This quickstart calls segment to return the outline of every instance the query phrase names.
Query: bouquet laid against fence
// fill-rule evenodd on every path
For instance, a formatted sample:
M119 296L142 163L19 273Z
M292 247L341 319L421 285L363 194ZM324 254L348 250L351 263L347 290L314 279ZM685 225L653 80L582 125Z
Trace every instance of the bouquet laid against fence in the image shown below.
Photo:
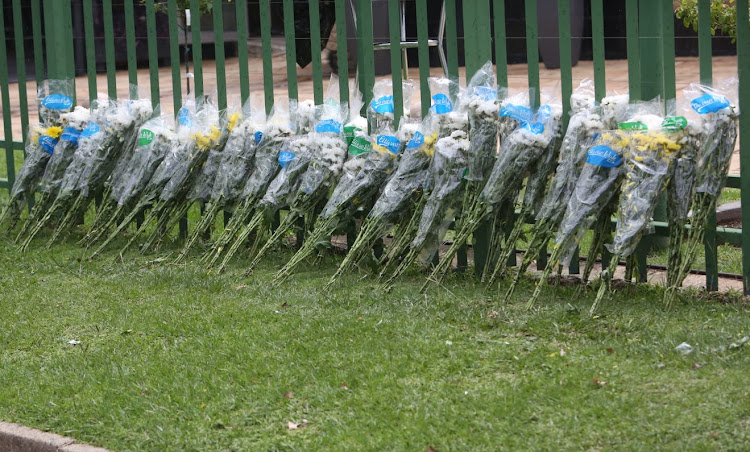
M487 257L482 277L489 287L499 286L507 301L535 259L552 247L528 305L533 306L554 272L571 265L582 242L589 243L581 282L587 283L599 252L612 254L608 263L603 264L592 314L607 294L620 261L625 260L625 279L629 281L636 266L634 255L650 233L660 198L666 196L669 232L666 307L672 304L703 243L705 231L723 187L737 140L737 83L735 79L714 87L691 84L667 110L663 101L634 102L625 94L612 93L597 102L590 81L586 80L571 94L568 126L564 130L562 106L544 92L537 107L527 91L512 95L497 86L490 62L475 73L464 89L445 77L428 79L432 102L428 114L419 119L409 118L412 82L403 82L404 104L395 106L391 80L378 81L362 117L362 95L354 92L349 104L338 101L338 80L333 76L324 103L277 99L269 117L256 99L220 112L209 100L187 101L175 118L161 114L131 86L131 100L95 100L89 108L74 106L71 80L49 80L39 90L40 123L29 126L25 159L0 216L0 222L25 251L48 228L47 247L83 229L81 241L93 258L126 235L118 257L135 245L143 252L157 250L188 212L200 207L201 213L175 257L159 259L179 263L195 255L208 272L223 272L234 257L250 249L243 276L248 278L261 261L293 232L297 232L296 252L274 275L276 286L292 276L301 263L336 245L333 235L350 234L348 251L327 285L357 269L375 277L386 290L413 265L430 271L422 290L443 280L459 251L471 243ZM520 265L510 270L521 241L527 246ZM452 242L443 243L450 228Z

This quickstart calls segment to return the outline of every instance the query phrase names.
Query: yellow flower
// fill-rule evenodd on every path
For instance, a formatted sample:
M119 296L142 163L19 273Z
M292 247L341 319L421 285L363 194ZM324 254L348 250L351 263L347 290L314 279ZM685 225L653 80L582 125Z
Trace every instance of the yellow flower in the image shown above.
M45 130L44 134L53 138L59 138L61 135L63 130L62 127L56 126L51 126L53 127L49 127Z
M230 133L236 125L239 120L241 116L239 113L235 113L229 116L229 123L227 128Z

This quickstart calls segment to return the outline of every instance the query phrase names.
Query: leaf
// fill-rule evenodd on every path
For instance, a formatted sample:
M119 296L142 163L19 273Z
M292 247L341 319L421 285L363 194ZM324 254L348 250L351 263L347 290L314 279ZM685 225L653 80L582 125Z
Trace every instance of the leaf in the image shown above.
M290 421L291 422L287 422L287 428L290 430L295 430L299 428L299 424L295 423Z
M609 354L613 354L615 353L614 349L610 347L611 348L607 348L606 350Z
M294 394L290 391L288 391L282 396L286 399L292 399L294 398Z
M426 452L439 452L438 450L430 446L429 445Z
M239 285L234 288L234 290L239 290L246 289L248 286L244 284L240 285Z
M607 382L599 379L598 378L594 378L592 381L592 384L597 387L603 387L607 385Z
M342 382L340 387L344 390L348 390L349 389L346 383L347 382Z

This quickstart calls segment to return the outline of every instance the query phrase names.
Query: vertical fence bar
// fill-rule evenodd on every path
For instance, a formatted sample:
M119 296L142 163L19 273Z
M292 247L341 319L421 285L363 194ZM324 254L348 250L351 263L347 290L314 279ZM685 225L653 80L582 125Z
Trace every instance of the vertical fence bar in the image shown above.
M66 71L66 77L72 80L73 89L72 90L72 94L73 104L77 103L77 95L75 87L75 61L73 47L73 32L72 9L71 0L57 0L61 2L63 15L59 16L64 19L60 26L61 42L65 43L69 47L62 53L64 54Z
M570 99L572 92L572 68L571 35L570 0L558 0L559 47L560 49L560 74L563 112L563 129L567 128L570 110Z
M29 122L28 111L27 86L26 77L26 62L25 58L22 13L20 0L13 0L12 4L14 35L18 86L22 131L22 136L21 141L25 142L28 132L28 126Z
M374 76L373 21L372 4L370 0L357 0L357 21L361 39L358 42L358 55L361 55L361 62L358 70L360 83L359 82L360 89L363 95L364 104L368 106L372 98L372 90L374 83Z
M138 85L137 70L136 32L135 28L134 7L134 0L124 0L125 26L128 75L129 85ZM129 95L132 100L138 94L129 90ZM151 5L153 9L153 1L151 0Z
M272 62L271 39L271 25L270 0L260 0L260 14L261 30L263 69L263 75L265 99L265 105L266 113L270 114L274 101L273 74Z
M507 87L508 83L507 62L507 43L506 45L507 36L505 20L506 16L505 11L505 0L493 0L494 19L495 59L496 64L497 80L498 87Z
M152 104L160 102L160 91L159 72L158 55L156 21L154 0L146 0L146 17L147 41L149 60L150 86L150 92Z
M0 6L0 43L0 95L2 102L2 108L5 152L7 173L7 188L10 190L15 181L15 166L13 144L9 87L8 84L8 71L5 32L4 12L5 8Z
M404 110L398 106L403 105L402 74L402 52L401 45L400 0L388 0L388 20L389 28L390 50L391 73L393 86L394 104L397 108L395 108L394 113L395 123L397 128Z
M212 11L213 17L214 37L215 59L216 80L217 86L218 106L220 111L226 110L227 106L226 68L225 63L224 37L223 32L224 28L222 0L213 0L213 6Z
M238 59L241 99L243 106L248 99L250 94L249 85L248 52L247 44L248 40L247 15L247 5L246 1L236 1L236 18L238 49Z
M204 92L202 58L202 45L200 20L201 16L200 4L199 0L190 0L190 10L191 44L193 59L194 87L195 98L198 105L202 104L202 99Z
M286 48L286 59L288 87L288 97L291 99L298 99L297 68L296 55L295 22L293 0L283 0L284 30Z
M592 0L591 7L592 42L593 52L594 79L595 89L595 97L598 102L606 95L605 60L605 47L604 32L603 9L603 0Z
M698 27L699 49L699 62L700 80L702 84L712 86L712 60L711 37L711 0L698 0ZM716 212L711 211L706 221L704 240L706 275L706 290L711 291L718 290L718 262L716 236Z
M427 11L427 7L426 0L416 0L417 24L418 55L420 84L421 106L421 111L422 117L426 116L431 105L431 95L428 80L430 74L429 59Z
M115 50L112 5L112 0L103 0L103 24L104 28L105 56L108 94L111 99L117 99L116 81Z
M179 44L177 18L177 7L176 0L168 0L167 6L169 42L170 52L170 62L172 73L173 105L175 117L182 106L181 74L180 65ZM156 101L152 97L152 104Z
M337 44L337 67L339 76L340 102L349 102L349 74L348 53L346 11L346 0L336 0L335 5L336 22Z
M37 87L39 89L45 78L44 54L42 38L42 25L40 4L40 0L31 0L32 26L33 41L34 55L35 75Z
M321 39L319 9L319 0L309 0L310 40L311 38L311 51L313 75L313 84L314 101L317 106L323 103L323 82L322 78L321 45Z
M641 83L640 60L639 42L638 5L638 0L626 0L626 35L628 63L629 95L631 100L641 99Z
M663 96L666 101L671 102L676 99L675 37L674 22L674 12L671 2L662 2L658 5L662 6L661 17L662 26L660 28L661 32L662 52L663 86Z
M83 0L83 11L84 29L86 52L86 62L88 81L89 100L97 99L97 87L96 54L95 41L92 0Z
M739 104L740 112L750 111L750 18L748 12L748 0L736 0L737 42L739 85ZM739 133L741 154L740 159L742 175L747 176L750 172L750 116L742 113L739 120ZM745 295L750 293L750 228L742 228L742 237L743 286ZM741 199L750 201L750 177L742 177L740 182L741 190ZM742 224L750 224L750 209L742 209Z
M533 96L530 95L530 105L535 108L540 105L539 74L539 55L538 38L537 9L537 0L526 0L525 5L526 42L527 50L528 82L530 90L533 90Z

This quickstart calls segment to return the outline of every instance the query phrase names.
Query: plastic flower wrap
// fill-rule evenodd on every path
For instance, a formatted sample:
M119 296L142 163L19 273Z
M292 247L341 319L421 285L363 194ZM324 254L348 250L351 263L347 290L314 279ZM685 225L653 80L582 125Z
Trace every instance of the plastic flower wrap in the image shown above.
M8 219L8 231L12 230L20 219L23 210L27 202L36 191L37 185L44 173L54 149L62 134L64 125L60 116L71 111L73 107L74 86L72 79L60 80L50 79L43 82L37 91L37 104L40 115L40 123L36 125L31 125L27 136L24 162L18 173L10 194L10 200L0 216L0 223Z
M217 170L208 201L208 206L198 223L193 230L177 260L180 261L213 224L219 212L223 209L229 210L233 209L244 187L246 181L254 166L256 150L262 139L265 125L265 112L259 105L252 105L257 102L252 95L241 112L242 116L237 119L237 123L230 131L223 152L223 157Z
M421 209L417 206L421 201L424 185L429 175L429 165L434 153L437 137L432 114L417 126L417 130L413 130L412 123L403 122L399 132L400 138L403 141L410 136L396 171L386 184L362 225L355 241L330 282L334 283L340 275L370 255L371 250L377 240L385 234L390 223L399 222L399 230L407 226L402 223L410 221L412 215Z
M279 164L281 168L256 206L255 212L247 223L236 236L232 245L226 250L222 263L214 270L218 273L222 272L230 260L247 240L252 233L259 233L264 225L268 226L272 223L274 215L282 208L287 206L299 185L302 176L307 169L313 157L314 137L309 134L293 137L286 141L279 155Z
M606 131L599 134L587 151L585 164L580 175L576 181L575 190L567 203L566 210L555 238L551 256L536 289L529 302L529 306L533 305L545 284L547 277L552 269L557 267L560 262L567 264L585 233L599 216L604 208L618 193L623 174L622 163L623 155L630 142L627 132L617 131Z
M125 251L137 238L151 220L156 220L156 226L141 247L144 252L160 242L186 213L193 200L190 196L192 190L204 193L209 190L219 164L222 151L230 132L228 128L236 125L237 117L233 113L222 120L217 109L213 104L204 103L195 115L193 129L186 146L188 151L159 195L158 199L141 226L121 252ZM207 170L209 174L200 187L196 187ZM201 195L192 194L196 198ZM213 158L209 164L208 158Z
M195 102L187 102L177 114L177 121L171 145L145 185L137 192L137 196L129 203L118 202L118 204L129 209L129 213L123 212L123 217L105 240L93 254L91 258L97 255L128 226L136 217L144 212L148 207L155 206L159 201L159 197L167 186L175 187L185 177L191 162L197 157L204 157L205 153L192 152L196 149L195 135L199 127L196 117ZM150 130L141 128L139 143L155 139ZM149 221L144 221L142 225L127 244L127 249L143 231ZM128 191L127 194L136 194L135 191ZM153 208L149 220L153 218Z
M393 87L391 79L384 79L375 83L373 87L373 97L367 109L367 119L370 131L375 131L389 129L396 129L394 124L395 118L394 112L396 108L402 109L404 117L409 117L409 107L414 88L414 83L410 80L406 80L402 82L403 105L394 105Z
M77 220L81 217L96 198L104 195L106 182L111 176L120 157L127 153L131 153L136 144L139 127L154 114L150 99L136 99L125 101L119 101L104 110L99 121L90 123L81 135L81 143L75 158L81 161L72 163L71 167L83 166L78 177L67 174L56 203L60 202L64 213L48 245L52 244L61 234L69 230ZM66 194L73 195L76 199L70 199Z
M279 154L286 141L295 133L296 125L291 119L288 103L282 100L275 103L270 116L267 122L263 136L255 152L255 160L254 167L245 183L236 208L231 219L213 245L212 249L204 257L203 262L210 268L222 254L228 244L232 243L252 215L257 204L265 193L268 186L279 171Z
M110 189L102 204L97 210L97 215L88 233L81 242L88 245L92 244L109 232L112 227L119 224L127 214L133 210L143 191L148 185L157 169L161 167L163 160L177 147L178 143L171 116L161 116L147 121L138 131L135 146L127 165L123 165L123 171L119 173L113 173L110 183ZM127 221L118 231L127 226Z
M610 267L603 272L601 277L604 282L600 287L595 301L591 309L592 314L608 289L614 272L621 257L627 257L633 254L641 238L650 224L659 197L664 191L672 174L675 159L679 153L681 147L672 134L661 129L633 133L624 155L624 179L622 183L615 234L613 244L606 247L613 255L610 262ZM664 121L668 128L673 126L672 117Z
M63 178L68 167L72 161L76 151L81 133L89 125L90 111L86 108L77 105L73 111L59 115L63 128L59 141L54 147L52 155L47 164L37 191L40 195L32 211L23 224L21 230L16 239L20 241L22 237L27 237L27 232L30 232L35 224L42 219L45 213L54 201ZM20 251L25 250L28 245L28 239L22 245Z
M690 219L691 227L684 245L680 244L681 240L674 238L672 246L683 245L671 251L672 280L668 281L669 287L665 295L665 303L669 307L674 299L677 291L686 277L703 241L707 220L716 207L717 198L721 194L734 150L737 137L737 119L740 113L736 103L737 89L737 79L729 79L716 88L693 84L683 92L692 109L699 116L696 121L700 136L700 145L697 151L697 164L694 189L691 206L692 215ZM682 192L686 191L688 187L682 186Z
M370 203L373 198L396 168L402 145L395 132L390 126L388 121L380 122L382 128L373 133L371 150L367 152L360 171L352 178L342 178L318 217L312 232L292 259L275 275L274 283L278 284L291 274L292 270L303 260L314 252L317 246L326 243L331 234L342 226L351 221L356 211ZM346 172L346 163L344 167Z
M301 218L307 217L307 222L311 223L321 203L328 195L343 171L347 174L346 178L355 177L351 174L352 166L346 167L344 162L348 154L352 160L363 160L369 149L369 141L361 137L362 131L354 131L358 136L351 142L347 152L347 132L343 123L350 110L346 105L338 102L338 79L332 76L326 101L318 107L317 116L318 120L314 133L310 135L312 150L311 160L305 172L301 176L298 186L291 194L288 202L289 211L281 223L260 248L246 271L248 275L272 246L278 242Z
M509 298L525 271L544 248L559 226L566 209L567 203L575 189L575 184L586 159L586 154L595 137L607 128L603 106L585 106L594 103L585 80L571 97L571 107L586 107L581 110L573 110L559 152L559 160L550 186L539 205L535 218L534 228L521 264L518 268L513 283L509 286L505 299ZM610 115L615 123L624 119ZM616 102L608 102L607 105L620 105ZM619 108L623 115L625 108Z
M466 206L461 220L462 225L447 253L434 269L428 281L439 281L447 272L458 249L465 244L468 239L485 219L500 211L502 204L511 201L521 187L526 174L541 157L558 134L561 120L561 105L553 103L540 106L535 113L524 107L514 104L503 104L506 113L521 125L506 138L502 140L498 158L494 165L487 182L476 202L471 206ZM501 117L505 112L501 111Z
M0 215L0 223L8 221L7 231L11 231L17 223L28 200L33 195L54 150L54 146L62 133L62 127L56 126L45 127L41 124L30 125L26 142L24 162L19 171L10 193L10 199Z

